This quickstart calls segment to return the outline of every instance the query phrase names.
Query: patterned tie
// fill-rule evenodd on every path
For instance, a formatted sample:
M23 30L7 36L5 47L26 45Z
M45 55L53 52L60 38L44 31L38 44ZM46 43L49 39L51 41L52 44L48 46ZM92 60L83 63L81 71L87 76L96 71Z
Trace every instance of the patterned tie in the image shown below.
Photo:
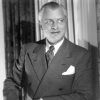
M54 56L54 51L53 53L54 47L55 46L50 46L48 51L46 52L46 56L47 64L49 64L52 60Z

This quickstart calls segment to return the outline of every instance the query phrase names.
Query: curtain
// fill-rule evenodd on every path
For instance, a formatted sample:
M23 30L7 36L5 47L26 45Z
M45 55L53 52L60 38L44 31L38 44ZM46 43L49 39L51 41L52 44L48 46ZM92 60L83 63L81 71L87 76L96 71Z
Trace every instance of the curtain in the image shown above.
M17 59L18 57L21 45L25 44L23 43L34 42L35 40L35 15L34 4L34 0L3 0L3 5L4 21L5 37L5 43L6 47L5 45L6 55L6 70L8 74L8 71L12 68L14 61L14 59Z
M3 18L3 14L2 9L3 11L2 6L2 0L0 0L0 70L1 68L0 73L0 99L3 100L4 100L3 97L3 92L2 92L4 85L4 81L6 77L5 68L5 50L4 37L4 29Z
M94 46L94 47L98 47L97 42L97 33L96 18L96 9L95 0L73 0L74 14L74 20L75 26L74 24L75 28L75 40L76 44L77 44L86 48L88 48L88 44L90 44Z

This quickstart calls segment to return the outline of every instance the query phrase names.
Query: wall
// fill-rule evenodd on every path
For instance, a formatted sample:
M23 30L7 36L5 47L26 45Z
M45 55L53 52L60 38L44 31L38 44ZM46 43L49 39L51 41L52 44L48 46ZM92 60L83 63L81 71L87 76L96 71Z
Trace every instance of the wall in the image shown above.
M4 29L3 24L3 19L2 6L2 0L0 0L0 100L3 100L2 90L3 88L3 82L5 78L5 51L4 48L5 50L4 43L4 32L3 27Z

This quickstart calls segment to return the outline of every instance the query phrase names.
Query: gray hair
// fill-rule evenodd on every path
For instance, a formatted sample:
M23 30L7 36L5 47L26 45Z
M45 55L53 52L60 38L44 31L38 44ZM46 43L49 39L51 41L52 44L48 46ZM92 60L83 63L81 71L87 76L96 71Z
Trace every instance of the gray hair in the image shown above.
M56 2L49 2L45 4L41 7L41 8L39 12L39 21L41 22L43 16L44 10L48 8L54 10L58 8L61 8L63 11L65 16L67 16L67 11L64 7L64 6L59 4Z

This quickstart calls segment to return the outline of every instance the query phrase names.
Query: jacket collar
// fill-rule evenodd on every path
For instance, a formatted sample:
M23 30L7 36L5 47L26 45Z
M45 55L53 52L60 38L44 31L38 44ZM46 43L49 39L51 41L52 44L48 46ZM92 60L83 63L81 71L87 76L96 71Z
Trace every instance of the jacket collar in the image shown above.
M65 56L67 57L71 57L72 46L71 45L72 43L68 40L65 38L64 37L64 42L63 43L56 54L57 56L58 54L59 53L67 55ZM38 44L36 48L33 50L33 54L35 55L35 58L37 58L37 56L40 56L44 54L45 52L46 43L46 39L44 39L36 43ZM35 60L36 60L37 59L35 59Z

